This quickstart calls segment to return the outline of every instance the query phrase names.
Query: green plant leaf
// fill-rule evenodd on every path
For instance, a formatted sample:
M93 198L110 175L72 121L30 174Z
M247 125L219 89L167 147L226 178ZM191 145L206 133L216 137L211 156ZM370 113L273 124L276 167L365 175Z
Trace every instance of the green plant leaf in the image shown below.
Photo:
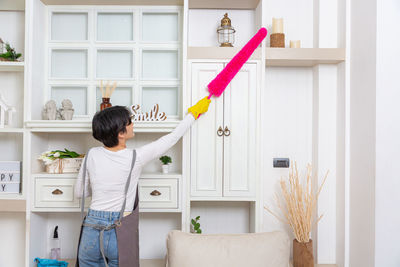
M199 234L203 233L202 232L202 230L200 229L196 232Z
M194 219L192 219L191 222L194 226L196 223Z
M196 223L195 227L199 228L200 227L200 223Z
M199 220L200 218L200 216L198 216L197 215L196 220Z

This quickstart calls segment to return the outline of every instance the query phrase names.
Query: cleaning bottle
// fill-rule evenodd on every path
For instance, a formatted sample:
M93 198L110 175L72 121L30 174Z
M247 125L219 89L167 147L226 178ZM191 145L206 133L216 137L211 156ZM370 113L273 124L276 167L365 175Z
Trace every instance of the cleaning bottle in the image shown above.
M58 226L56 226L54 230L50 255L50 258L53 259L59 260L61 255L60 254L60 241L58 235Z

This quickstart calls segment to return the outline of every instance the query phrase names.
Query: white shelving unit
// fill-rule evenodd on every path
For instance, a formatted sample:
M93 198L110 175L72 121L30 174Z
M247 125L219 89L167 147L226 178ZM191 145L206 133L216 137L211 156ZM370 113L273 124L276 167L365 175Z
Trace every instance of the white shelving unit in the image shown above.
M0 61L0 71L8 71L12 72L19 71L24 71L24 62L12 62Z
M285 228L263 210L264 203L270 205L279 179L287 172L271 168L272 158L282 156L297 159L300 164L310 161L317 162L316 174L330 168L332 177L321 196L318 213L327 213L312 236L318 251L317 262L333 264L342 261L339 250L342 223L333 213L341 214L339 194L341 183L333 185L334 181L342 179L341 160L341 142L340 131L343 119L340 115L344 110L342 94L345 89L346 54L345 41L329 40L321 33L329 18L345 18L346 11L338 10L332 14L325 14L329 9L316 9L314 1L309 0L301 10L290 7L304 23L297 25L292 13L275 0L230 1L170 0L34 0L25 2L21 10L21 1L1 3L0 10L10 10L21 20L16 27L24 28L24 38L18 41L23 48L23 62L0 62L0 80L0 90L7 86L11 103L19 106L16 123L10 128L0 129L0 148L13 152L2 156L0 160L19 160L23 162L22 189L20 194L0 195L0 223L16 222L11 232L27 229L16 242L23 252L0 246L7 256L4 262L6 266L33 267L33 257L48 257L48 237L56 224L60 226L62 257L73 260L76 256L77 237L80 221L79 207L36 207L35 179L73 180L76 174L47 174L37 157L42 151L66 147L84 154L90 147L101 145L91 137L91 118L99 108L100 98L100 80L118 81L118 86L111 100L112 105L140 104L146 112L156 101L168 116L168 120L161 122L137 122L133 125L137 136L127 144L131 147L137 147L157 139L177 126L192 103L190 71L193 63L226 64L261 26L270 27L272 16L284 16L288 31L287 40L296 32L311 27L311 31L304 30L304 44L326 44L326 48L313 47L296 49L267 47L268 40L258 48L249 60L257 65L258 103L263 107L256 117L260 127L260 142L256 149L256 164L260 169L254 174L255 192L250 196L195 196L191 194L191 136L188 132L168 153L174 160L171 174L162 174L157 159L144 168L141 181L162 181L177 198L170 201L174 207L143 208L140 215L141 257L146 263L161 266L165 253L165 236L172 229L190 230L190 218L200 215L203 233L272 231ZM59 106L63 98L71 98L75 108L75 118L70 121L41 121L41 110L47 100L55 99ZM235 48L218 48L215 28L225 12L232 14L232 22L237 31ZM344 39L346 29L336 28L338 39ZM313 22L322 27L313 29ZM331 149L336 144L340 149Z

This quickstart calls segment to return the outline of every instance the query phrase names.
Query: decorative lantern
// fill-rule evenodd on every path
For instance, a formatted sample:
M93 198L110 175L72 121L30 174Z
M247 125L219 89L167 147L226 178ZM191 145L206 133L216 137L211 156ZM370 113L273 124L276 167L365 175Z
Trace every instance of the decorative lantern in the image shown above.
M0 39L0 54L6 53L5 52L6 48L5 50L5 44L1 38Z
M218 42L220 43L220 47L233 47L234 40L234 36L235 30L231 25L231 19L229 18L227 13L225 13L224 17L221 21L221 26L217 28L218 38Z

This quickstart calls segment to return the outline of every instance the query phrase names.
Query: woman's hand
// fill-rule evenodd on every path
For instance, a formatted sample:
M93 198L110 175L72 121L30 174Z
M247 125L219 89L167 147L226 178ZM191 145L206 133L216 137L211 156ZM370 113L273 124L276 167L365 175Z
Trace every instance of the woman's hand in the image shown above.
M193 106L188 109L188 112L192 114L196 120L200 115L201 114L207 112L209 105L211 101L207 96L199 101Z

